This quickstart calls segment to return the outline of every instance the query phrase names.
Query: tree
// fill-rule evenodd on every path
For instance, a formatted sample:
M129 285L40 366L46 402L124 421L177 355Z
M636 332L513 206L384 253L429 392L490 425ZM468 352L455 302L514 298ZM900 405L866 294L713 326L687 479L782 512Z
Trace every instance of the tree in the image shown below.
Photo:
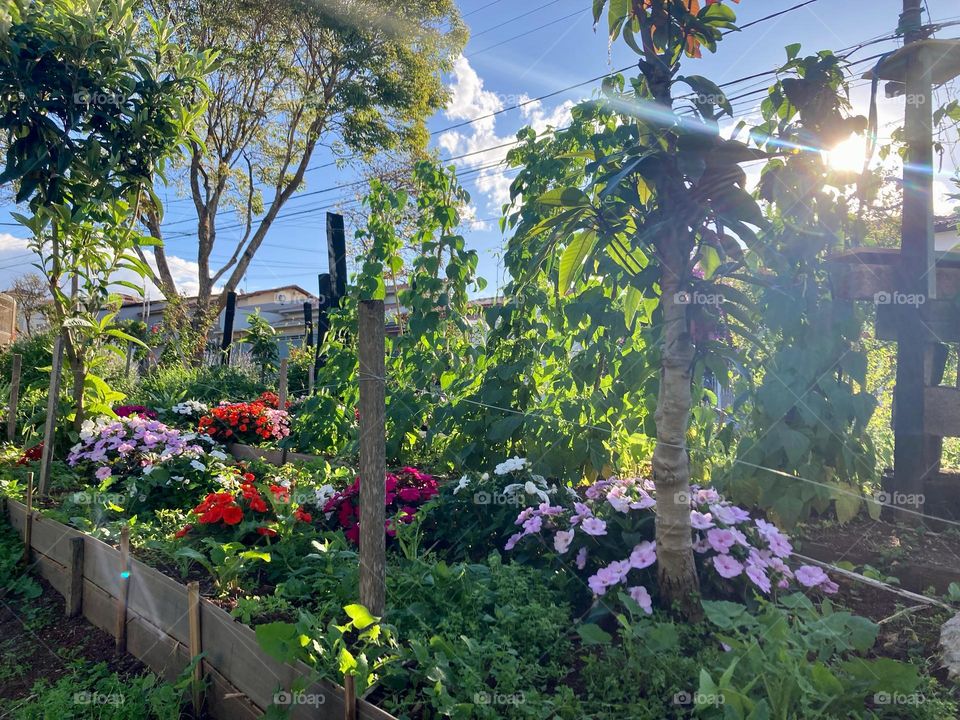
M133 229L147 198L154 197L153 179L163 175L165 163L188 138L200 142L189 130L203 103L203 77L212 66L209 55L173 49L170 26L150 18L144 25L137 21L134 0L22 0L5 5L9 16L3 25L0 49L0 126L8 152L0 184L14 183L17 203L26 203L29 213L13 216L31 232L30 248L39 255L51 296L51 318L62 335L73 383L72 396L77 427L83 418L87 391L109 411L110 388L89 370L111 338L136 341L112 324L113 314L100 311L118 298L111 293L111 285L138 286L115 277L120 270L142 275L146 269L134 250L148 241Z
M259 308L247 317L248 328L243 338L243 342L249 345L251 355L254 361L260 368L260 381L264 382L268 374L272 373L276 370L279 353L277 342L277 332L266 319L261 316Z
M176 39L183 48L214 48L224 61L211 80L212 99L197 131L203 140L191 143L184 177L197 218L199 292L192 314L192 325L206 329L224 304L227 292L236 288L281 210L303 185L307 169L321 141L339 156L352 152L364 156L400 146L423 147L429 137L423 121L445 102L446 94L441 78L463 46L466 35L453 0L414 0L384 5L362 0L316 2L305 0L199 2L195 0L151 0L154 13L171 16L180 26ZM178 292L162 244L153 248L156 266L151 278L168 298ZM236 230L239 235L222 266L213 268L210 258L222 230ZM153 236L163 238L160 207L154 204L145 216ZM219 224L221 212L234 209L241 219L237 224ZM212 292L219 282L225 290L215 299ZM196 353L202 352L203 342L197 342Z
M45 321L51 300L48 284L45 279L36 273L31 272L17 277L6 293L16 300L18 314L22 320L26 336L32 336L34 329L34 323L39 319Z

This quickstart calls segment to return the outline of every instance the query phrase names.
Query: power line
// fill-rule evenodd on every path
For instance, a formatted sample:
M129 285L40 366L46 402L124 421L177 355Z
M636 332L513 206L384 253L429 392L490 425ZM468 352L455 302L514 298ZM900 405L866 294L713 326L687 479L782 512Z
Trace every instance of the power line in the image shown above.
M508 24L525 17L547 7L562 1L560 0L549 0L549 1L512 18L506 19L499 23L484 30L475 33L471 33L470 38L471 40L488 33L499 29Z
M548 27L582 14L585 10L581 9L574 12L541 25L506 39L465 55L469 59L513 41L539 31Z
M492 1L474 10L467 13L462 16L464 18L468 17L488 8L503 1L501 0L492 0Z

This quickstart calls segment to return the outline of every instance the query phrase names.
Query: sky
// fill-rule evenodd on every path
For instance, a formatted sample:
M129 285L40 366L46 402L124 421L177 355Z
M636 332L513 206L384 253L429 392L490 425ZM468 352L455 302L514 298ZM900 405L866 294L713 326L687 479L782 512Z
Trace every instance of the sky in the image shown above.
M506 281L500 260L506 242L496 225L514 173L492 166L502 160L518 130L530 124L539 131L567 124L570 108L599 88L599 81L579 84L635 62L635 54L620 41L609 45L603 24L594 30L589 0L459 0L458 4L472 36L445 81L451 91L450 103L430 119L428 126L441 159L452 158L471 197L463 230L469 246L479 251L479 274L489 282L483 295L493 295ZM801 54L846 49L871 41L850 56L854 61L897 48L899 40L874 41L894 33L902 0L809 0L801 7L726 36L714 56L705 51L702 60L685 60L684 73L704 75L720 85L778 66L785 60L784 45L801 42ZM325 214L340 199L353 200L351 189L292 197L273 225L239 289L244 292L296 283L316 293L317 274L326 271ZM159 190L167 205L164 225L167 255L178 284L186 294L196 289L196 241L190 230L197 220L184 193L175 184ZM32 267L24 230L16 225L9 206L0 206L0 289ZM357 180L356 172L327 165L335 158L323 147L314 155L303 192L316 191ZM738 82L725 89L738 117L758 119L760 93L737 100L735 96L768 86L770 77ZM925 22L959 22L936 33L939 38L960 38L960 9L955 0L926 0ZM804 0L744 0L734 7L740 26L800 4ZM957 191L950 181L960 146L951 142L936 177L937 212L944 215L954 208L945 195ZM884 100L881 86L879 108L879 135L882 142L902 120L904 100ZM851 97L854 113L867 115L871 84L860 77L875 61L854 65ZM228 229L234 218L220 215L221 233L212 258L227 259L239 231ZM842 161L857 162L857 148L837 154ZM951 86L937 90L935 107L950 95ZM147 288L152 300L160 297L155 288ZM579 83L577 88L556 92Z

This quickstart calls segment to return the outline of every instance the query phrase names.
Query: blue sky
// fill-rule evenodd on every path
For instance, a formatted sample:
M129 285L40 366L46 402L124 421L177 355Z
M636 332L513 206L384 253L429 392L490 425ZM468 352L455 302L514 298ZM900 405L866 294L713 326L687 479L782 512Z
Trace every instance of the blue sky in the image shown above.
M471 39L447 81L452 91L451 104L428 123L442 158L476 153L455 161L472 196L471 221L463 228L469 243L480 253L480 274L490 282L485 296L505 282L498 258L504 243L495 223L512 174L488 167L501 159L508 148L477 152L510 142L519 128L531 123L539 129L566 124L570 105L594 91L596 82L451 130L444 129L626 66L635 58L621 41L609 48L603 28L593 29L588 0L460 0L460 7L471 30ZM720 84L778 66L784 59L784 44L801 42L805 53L823 49L837 50L893 34L902 0L813 0L808 5L724 38L717 54L686 63L685 72L702 74ZM351 189L292 199L284 208L249 270L241 291L295 283L315 292L316 273L326 271L325 212L339 198L353 198ZM196 278L196 243L189 232L196 217L175 186L160 191L168 202L166 218L167 252L178 280L189 290ZM9 206L0 208L0 287L6 287L13 278L31 268L20 228L10 225ZM305 193L356 180L355 172L322 166L334 159L323 147L314 158ZM740 26L798 4L803 0L744 0L735 8ZM960 9L955 0L927 0L930 18L936 22L960 20ZM880 137L886 137L903 113L903 101L880 101ZM951 144L938 184L938 212L950 209L944 199L958 146ZM869 82L857 80L851 97L856 111L866 115L869 99ZM891 40L868 45L851 56L855 60L895 48L900 43ZM769 77L729 86L726 93L731 97L767 86ZM734 102L738 116L755 115L761 96L755 95ZM238 230L224 229L213 259L225 259ZM960 38L959 25L940 30L938 38ZM863 63L854 68L857 78L873 63ZM232 224L232 217L221 215L221 226Z

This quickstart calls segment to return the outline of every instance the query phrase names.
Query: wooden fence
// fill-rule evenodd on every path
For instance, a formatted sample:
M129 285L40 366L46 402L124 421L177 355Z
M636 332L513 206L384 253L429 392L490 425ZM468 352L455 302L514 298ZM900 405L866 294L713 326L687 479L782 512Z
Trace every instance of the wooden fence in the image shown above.
M279 695L292 700L289 717L295 720L339 720L345 717L344 688L327 682L315 682L299 693L293 690L296 681L310 676L310 669L302 663L284 664L267 655L259 646L253 630L232 618L227 612L206 600L200 600L199 627L191 638L190 605L187 586L132 558L126 579L122 577L124 562L119 550L73 528L33 512L30 539L31 560L37 570L67 601L67 611L80 612L92 624L117 638L123 584L127 584L125 622L127 651L164 679L173 680L181 674L191 660L190 646L203 652L202 671L208 680L205 705L214 719L245 720L258 717ZM25 505L8 499L5 512L11 525L23 538L28 523ZM356 717L365 720L396 720L388 713L361 699L357 701Z

